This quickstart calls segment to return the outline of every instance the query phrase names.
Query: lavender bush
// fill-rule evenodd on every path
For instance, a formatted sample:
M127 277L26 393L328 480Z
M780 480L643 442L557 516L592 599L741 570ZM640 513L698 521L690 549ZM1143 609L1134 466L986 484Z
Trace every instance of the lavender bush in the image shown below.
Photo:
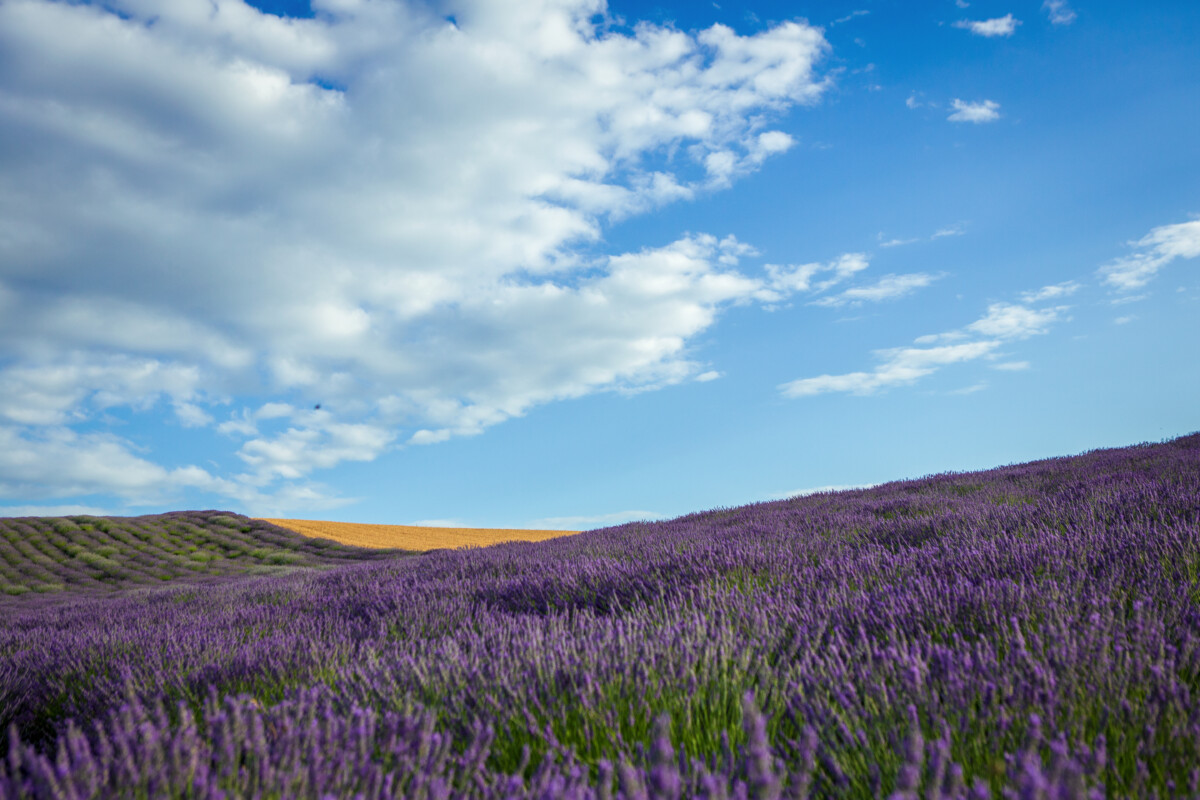
M0 797L862 798L1200 797L1200 562L1200 434L1169 442L696 514L668 522L632 524L545 542L367 560L348 550L337 568L80 595L72 575L41 561L20 541L7 540L75 602L37 605L14 595L0 620L0 718L6 728Z

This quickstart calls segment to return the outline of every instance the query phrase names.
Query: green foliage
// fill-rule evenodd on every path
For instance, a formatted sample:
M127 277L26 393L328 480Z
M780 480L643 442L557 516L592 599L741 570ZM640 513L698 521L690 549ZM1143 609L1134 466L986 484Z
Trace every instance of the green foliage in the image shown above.
M183 512L128 518L81 517L0 519L0 591L11 597L30 593L51 594L83 588L106 591L207 575L270 574L381 557L377 552L313 539L263 523L252 523L243 516L217 512Z

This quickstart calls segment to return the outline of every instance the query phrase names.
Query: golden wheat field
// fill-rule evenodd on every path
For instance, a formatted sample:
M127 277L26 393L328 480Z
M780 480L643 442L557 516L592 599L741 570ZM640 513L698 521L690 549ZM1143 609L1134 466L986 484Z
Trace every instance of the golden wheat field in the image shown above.
M413 551L426 551L436 549L481 546L514 541L539 541L575 534L579 531L472 528L456 528L350 523L310 520L261 518L266 522L288 529L309 537L331 539L344 544L370 548L395 548Z

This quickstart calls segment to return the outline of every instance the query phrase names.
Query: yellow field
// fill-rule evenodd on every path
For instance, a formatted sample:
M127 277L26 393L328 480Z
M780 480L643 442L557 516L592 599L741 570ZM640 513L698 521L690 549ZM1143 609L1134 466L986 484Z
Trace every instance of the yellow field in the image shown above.
M422 551L469 546L482 546L513 541L539 541L575 534L579 531L424 527L418 526L365 524L293 519L262 519L267 522L309 537L331 539L344 544L370 548L395 548L413 551Z

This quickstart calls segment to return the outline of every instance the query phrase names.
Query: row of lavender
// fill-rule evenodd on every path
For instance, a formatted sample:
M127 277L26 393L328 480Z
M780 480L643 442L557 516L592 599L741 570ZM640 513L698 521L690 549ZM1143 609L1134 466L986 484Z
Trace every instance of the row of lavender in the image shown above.
M148 584L153 585L185 578L276 573L297 568L311 568L371 558L371 553L327 540L313 540L269 523L226 512L198 511L131 517L106 518L90 516L50 518L0 518L0 595L49 595L88 588L103 592Z
M251 579L221 588L166 589L25 612L0 628L0 708L11 726L0 774L0 798L17 797L828 797L1003 797L1200 796L1200 511L1200 434L1171 442L694 515L665 523L629 525L538 544L515 544L349 566L327 573Z

